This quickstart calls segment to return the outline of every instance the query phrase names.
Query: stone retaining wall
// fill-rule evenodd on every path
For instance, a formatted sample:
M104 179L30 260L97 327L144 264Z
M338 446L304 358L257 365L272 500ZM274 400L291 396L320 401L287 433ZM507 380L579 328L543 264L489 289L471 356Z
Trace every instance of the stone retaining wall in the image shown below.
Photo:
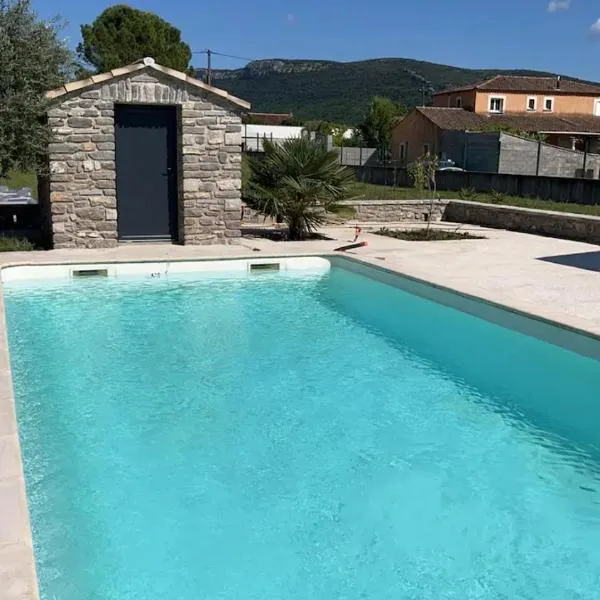
M402 200L376 201L349 201L341 203L354 210L354 216L338 216L333 214L327 215L327 223L343 223L348 221L373 222L397 222L401 221L412 222L425 222L433 207L431 221L441 221L448 201L442 200L435 200L432 205L429 200ZM263 216L245 207L242 224L273 224L271 219L265 220Z
M344 203L352 207L356 213L353 219L362 222L394 222L403 221L410 222L441 221L447 204L446 200L436 200L432 202L428 200L393 200L385 201L351 201Z
M241 120L234 107L219 97L157 72L143 70L70 93L57 99L47 115L54 138L49 147L50 189L49 199L40 198L40 203L50 202L52 244L57 248L82 247L94 248L115 246L117 242L117 216L114 103L145 105L174 105L180 107L179 132L179 241L188 244L223 243L240 235L241 141Z
M434 202L432 220L465 223L528 233L600 244L600 217L531 209L458 200L440 200ZM344 203L355 209L354 217L338 218L328 218L328 222L349 223L376 223L425 222L425 215L429 214L430 202L426 200L406 200L382 201L351 201ZM246 208L244 215L243 224L264 224L264 218Z
M455 200L450 200L447 205L444 215L444 220L448 221L472 224L515 231L600 244L600 217L559 212L538 210Z

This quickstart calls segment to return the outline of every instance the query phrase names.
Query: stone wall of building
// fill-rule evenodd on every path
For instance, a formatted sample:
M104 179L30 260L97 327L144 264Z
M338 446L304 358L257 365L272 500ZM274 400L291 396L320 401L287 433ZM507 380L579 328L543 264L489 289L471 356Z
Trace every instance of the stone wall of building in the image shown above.
M48 112L48 117L54 136L49 148L49 198L39 200L50 202L53 247L108 247L117 245L117 219L114 103L131 104L175 105L180 107L179 139L179 241L186 244L223 243L240 236L241 142L241 120L234 106L226 100L149 68L60 96Z

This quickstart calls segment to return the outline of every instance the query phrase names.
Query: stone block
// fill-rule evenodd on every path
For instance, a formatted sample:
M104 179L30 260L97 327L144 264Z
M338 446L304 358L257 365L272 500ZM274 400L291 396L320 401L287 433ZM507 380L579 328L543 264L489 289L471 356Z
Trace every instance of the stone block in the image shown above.
M81 92L80 97L84 99L100 99L101 94L99 89L92 89L85 91Z
M242 141L241 131L237 133L225 133L225 143L227 146L236 145L241 145ZM209 133L209 137L210 139L210 135Z
M105 213L106 209L102 207L92 207L84 209L83 208L77 211L77 217L80 219L88 219L92 221L99 221L105 219Z
M115 155L114 151L110 151L106 150L108 151L98 151L92 152L90 153L90 157L91 159L100 161L107 160L114 160Z
M183 192L193 192L198 191L200 186L202 182L200 179L196 179L184 178L183 183Z
M62 174L67 172L67 163L63 161L53 161L51 162L50 163L50 173Z
M75 144L67 143L57 143L53 142L48 145L48 151L51 157L54 154L71 154L77 151L77 147Z
M226 134L225 134L224 130L219 130L209 129L207 138L208 144L220 144L222 145L225 141Z
M227 211L240 211L241 209L241 198L230 198L224 200L224 209Z
M98 189L107 190L115 190L116 188L116 182L113 180L103 180L105 179L96 181L96 185Z
M223 191L227 190L232 191L239 190L241 187L241 180L237 179L222 179L217 182L218 189Z
M101 180L110 180L114 181L116 178L116 172L113 170L97 170L90 174L91 179L96 181Z
M106 220L109 221L117 221L118 216L117 209L111 208L107 208L105 212L106 212Z
M68 117L67 122L68 126L74 128L88 128L93 127L94 123L93 119L84 117Z
M114 135L110 134L93 134L91 137L91 141L96 143L101 142L114 142Z
M115 149L115 143L114 141L111 141L107 142L100 142L96 144L98 150L103 151L110 150L114 151Z

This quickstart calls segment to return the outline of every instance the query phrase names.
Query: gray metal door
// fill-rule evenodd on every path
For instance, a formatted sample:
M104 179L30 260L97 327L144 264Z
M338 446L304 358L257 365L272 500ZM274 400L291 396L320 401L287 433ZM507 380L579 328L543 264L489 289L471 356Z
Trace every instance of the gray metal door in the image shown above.
M128 105L116 105L115 110L115 131L117 215L119 239L125 241L173 241L177 239L177 194L176 107L167 107Z

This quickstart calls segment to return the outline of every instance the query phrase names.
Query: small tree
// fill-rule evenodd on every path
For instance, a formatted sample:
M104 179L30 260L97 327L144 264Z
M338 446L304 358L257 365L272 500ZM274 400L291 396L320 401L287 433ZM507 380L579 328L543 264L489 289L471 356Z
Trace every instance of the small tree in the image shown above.
M429 200L429 211L426 229L428 236L432 219L434 203L437 198L437 182L436 177L439 164L438 156L428 153L421 157L411 164L408 169L414 187L420 197L425 196L425 188L427 188L427 196Z
M181 31L154 13L135 9L125 5L115 5L103 11L91 25L81 25L82 41L76 50L82 60L93 67L98 72L104 72L133 62L147 56L153 57L158 64L181 71L188 71L192 55L190 47L181 40Z
M290 139L278 145L265 139L264 146L264 156L250 159L250 177L243 195L244 202L251 208L288 225L288 236L290 240L299 240L305 238L324 222L327 213L339 213L346 209L338 203L349 196L354 182L353 172L339 164L339 155L335 152L327 151L321 143L303 137Z
M392 133L393 129L400 117L406 114L406 109L400 105L394 103L391 99L384 97L374 96L358 128L363 138L368 145L376 148L387 153L390 149Z
M45 92L62 84L69 78L74 64L73 57L64 43L58 36L60 29L58 20L48 21L40 20L32 9L30 0L0 0L0 178L7 176L9 170L28 171L40 167L50 138L50 132L44 121L47 105Z

